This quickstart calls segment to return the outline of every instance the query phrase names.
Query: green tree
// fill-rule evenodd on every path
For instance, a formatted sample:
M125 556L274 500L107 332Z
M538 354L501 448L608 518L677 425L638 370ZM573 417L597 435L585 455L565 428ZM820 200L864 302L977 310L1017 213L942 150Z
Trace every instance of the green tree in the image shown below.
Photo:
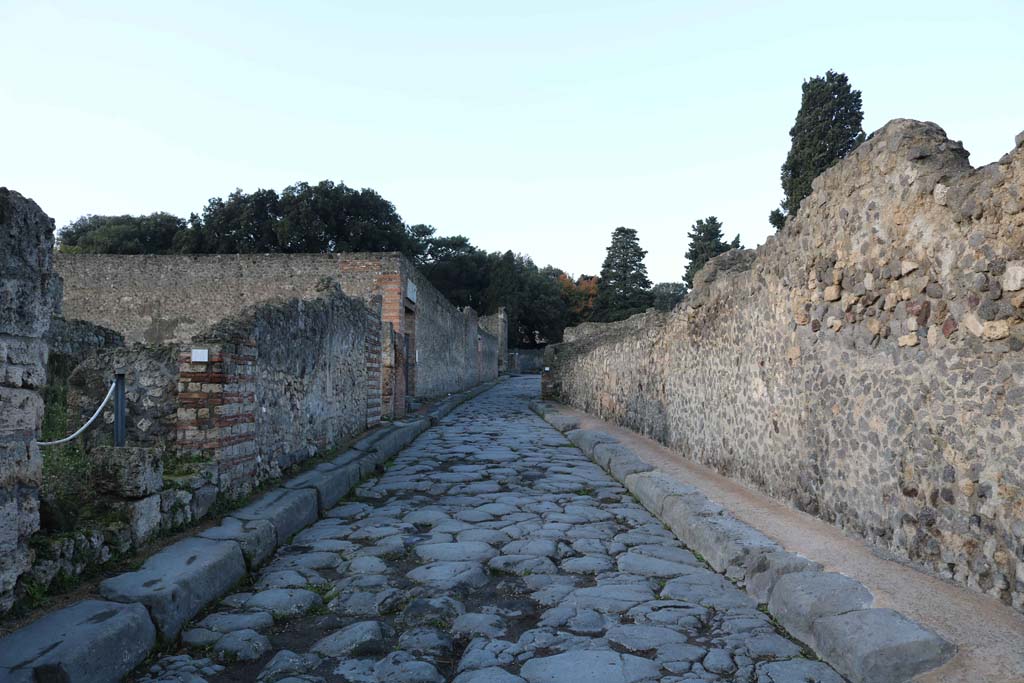
M186 229L185 220L167 213L159 212L144 216L108 216L86 215L64 227L58 235L60 251L83 253L144 254L165 254L174 252L174 241L177 235Z
M681 282L665 282L656 284L651 291L653 298L653 305L657 310L664 311L670 311L682 300L687 290L685 283Z
M619 227L614 230L601 271L592 319L596 321L611 321L620 320L644 311L651 306L653 299L650 289L651 285L644 262L647 252L640 247L636 230L623 227Z
M768 220L776 229L780 229L788 216L797 214L801 200L810 194L812 180L855 149L864 139L861 91L852 89L846 75L829 70L824 77L815 77L803 82L801 105L790 133L792 145L780 172L784 196L779 209L772 210Z
M738 234L731 243L723 240L722 223L714 216L710 216L705 219L698 220L691 228L689 235L689 244L686 254L687 263L683 279L686 289L691 289L693 285L693 279L697 272L712 258L733 249L741 247Z

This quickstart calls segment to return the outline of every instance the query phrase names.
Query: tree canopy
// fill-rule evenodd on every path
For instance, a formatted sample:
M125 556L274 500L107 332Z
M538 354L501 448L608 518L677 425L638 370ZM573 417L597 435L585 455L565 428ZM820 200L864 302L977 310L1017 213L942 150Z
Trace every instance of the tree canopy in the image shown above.
M691 228L689 235L689 244L686 254L687 263L683 278L686 289L692 289L694 275L712 258L735 248L741 248L738 234L731 243L723 240L722 223L714 216L710 216L705 219L699 219Z
M185 230L186 222L182 219L167 213L158 212L145 216L105 216L89 215L83 216L62 229L59 236L61 250L77 253L145 254L166 254L175 252L174 242L176 235Z
M802 200L810 194L812 180L855 149L864 139L861 91L852 89L845 74L829 70L824 77L816 76L802 83L801 105L790 133L792 144L781 170L781 179L784 195L780 208L772 211L769 220L776 229L781 229L788 215L795 215Z
M406 225L393 204L370 189L355 190L340 182L322 181L314 185L302 181L280 191L261 189L248 193L238 189L226 198L211 198L199 215L194 213L186 220L163 212L144 216L85 216L64 227L59 234L60 249L67 252L132 254L213 253L326 253L360 251L398 251L406 255L447 299L459 307L469 306L482 315L494 314L503 305L509 317L509 345L528 347L561 340L562 329L588 318L594 295L587 296L582 290L595 290L594 281L568 290L563 281L567 275L557 268L539 268L529 257L511 252L487 252L474 247L465 236L438 236L432 225Z
M618 226L615 230L602 267L592 316L592 320L605 322L619 320L644 311L652 305L651 282L648 277L644 259L647 252L640 247L636 230Z

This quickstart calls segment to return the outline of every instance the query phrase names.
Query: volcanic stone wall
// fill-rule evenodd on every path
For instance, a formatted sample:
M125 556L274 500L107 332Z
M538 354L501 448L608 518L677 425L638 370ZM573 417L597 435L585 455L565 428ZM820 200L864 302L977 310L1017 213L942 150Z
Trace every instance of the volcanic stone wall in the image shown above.
M46 382L47 345L45 340L53 311L59 304L60 282L52 271L53 222L33 201L5 188L0 188L0 362L0 550L0 614L12 606L17 578L31 566L33 555L28 542L31 534L39 528L38 497L42 460L36 443L43 413L43 403L40 393Z
M545 394L654 437L684 455L829 521L905 559L1021 608L1024 604L1024 280L1024 134L1015 150L993 164L973 170L962 147L934 124L895 119L815 181L797 216L755 252L734 250L714 260L698 274L694 290L672 313L647 312L617 324L579 326L546 353Z
M55 256L55 268L65 280L64 317L70 320L84 320L120 332L126 341L153 344L188 341L194 335L223 319L240 313L249 306L270 300L307 299L315 296L321 278L336 279L338 263L332 255L241 254L188 256L63 254L58 252Z
M215 363L196 363L183 355L179 396L191 395L192 384L200 384L196 399L209 404L207 416L214 419L209 429L216 430L215 450L220 464L220 488L238 489L278 475L291 465L326 450L345 437L359 433L367 427L367 337L375 337L380 323L361 302L344 295L336 283L330 283L322 297L259 305L243 316L223 321L193 340L193 344L214 346L225 366L217 369ZM218 369L223 370L225 383L217 386ZM213 388L220 387L224 390L203 392L204 383ZM189 377L188 385L183 385L189 371L200 373ZM232 401L217 398L233 394ZM197 421L203 408L196 408Z

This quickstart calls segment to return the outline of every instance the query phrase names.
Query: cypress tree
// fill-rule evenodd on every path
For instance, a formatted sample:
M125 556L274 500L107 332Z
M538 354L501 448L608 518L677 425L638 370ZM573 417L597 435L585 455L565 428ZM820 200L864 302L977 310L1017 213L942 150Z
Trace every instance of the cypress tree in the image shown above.
M793 143L781 170L781 176L784 198L779 208L771 211L769 222L778 230L783 226L787 216L797 214L801 200L810 194L812 180L856 148L864 138L862 126L863 117L861 92L852 89L846 75L829 70L824 77L815 77L803 82L801 105L790 134Z
M644 311L653 304L653 296L650 291L651 285L644 262L647 252L640 247L636 230L618 226L613 233L612 240L602 267L592 319L598 321L611 321L620 320Z
M693 277L711 258L741 246L738 234L730 243L723 240L722 223L714 216L710 216L705 219L698 220L692 227L689 233L689 246L686 253L687 263L683 279L687 289L691 289L693 285Z

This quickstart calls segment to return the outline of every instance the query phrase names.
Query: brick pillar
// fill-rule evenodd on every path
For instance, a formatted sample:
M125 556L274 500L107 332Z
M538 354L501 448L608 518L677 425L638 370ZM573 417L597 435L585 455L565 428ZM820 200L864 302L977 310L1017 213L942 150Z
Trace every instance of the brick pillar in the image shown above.
M53 222L35 203L15 192L0 187L0 385L0 550L0 613L6 612L13 604L17 580L32 566L34 555L29 546L29 538L39 527L39 488L41 481L42 459L36 440L41 425L43 404L40 392L46 381L47 346L45 339L52 315L59 306L60 282L52 270Z
M256 351L253 340L244 339L231 343L204 346L201 342L194 342L193 348L207 349L208 362L192 362L191 347L179 354L178 410L177 415L177 445L179 452L207 459L217 464L219 487L231 495L245 494L268 473L260 469L257 462L255 379ZM271 467L275 454L268 453L264 459L263 467Z
M382 347L382 325L378 311L372 306L367 312L365 343L367 412L366 419L367 427L372 427L381 421L383 406L382 371L381 365Z

